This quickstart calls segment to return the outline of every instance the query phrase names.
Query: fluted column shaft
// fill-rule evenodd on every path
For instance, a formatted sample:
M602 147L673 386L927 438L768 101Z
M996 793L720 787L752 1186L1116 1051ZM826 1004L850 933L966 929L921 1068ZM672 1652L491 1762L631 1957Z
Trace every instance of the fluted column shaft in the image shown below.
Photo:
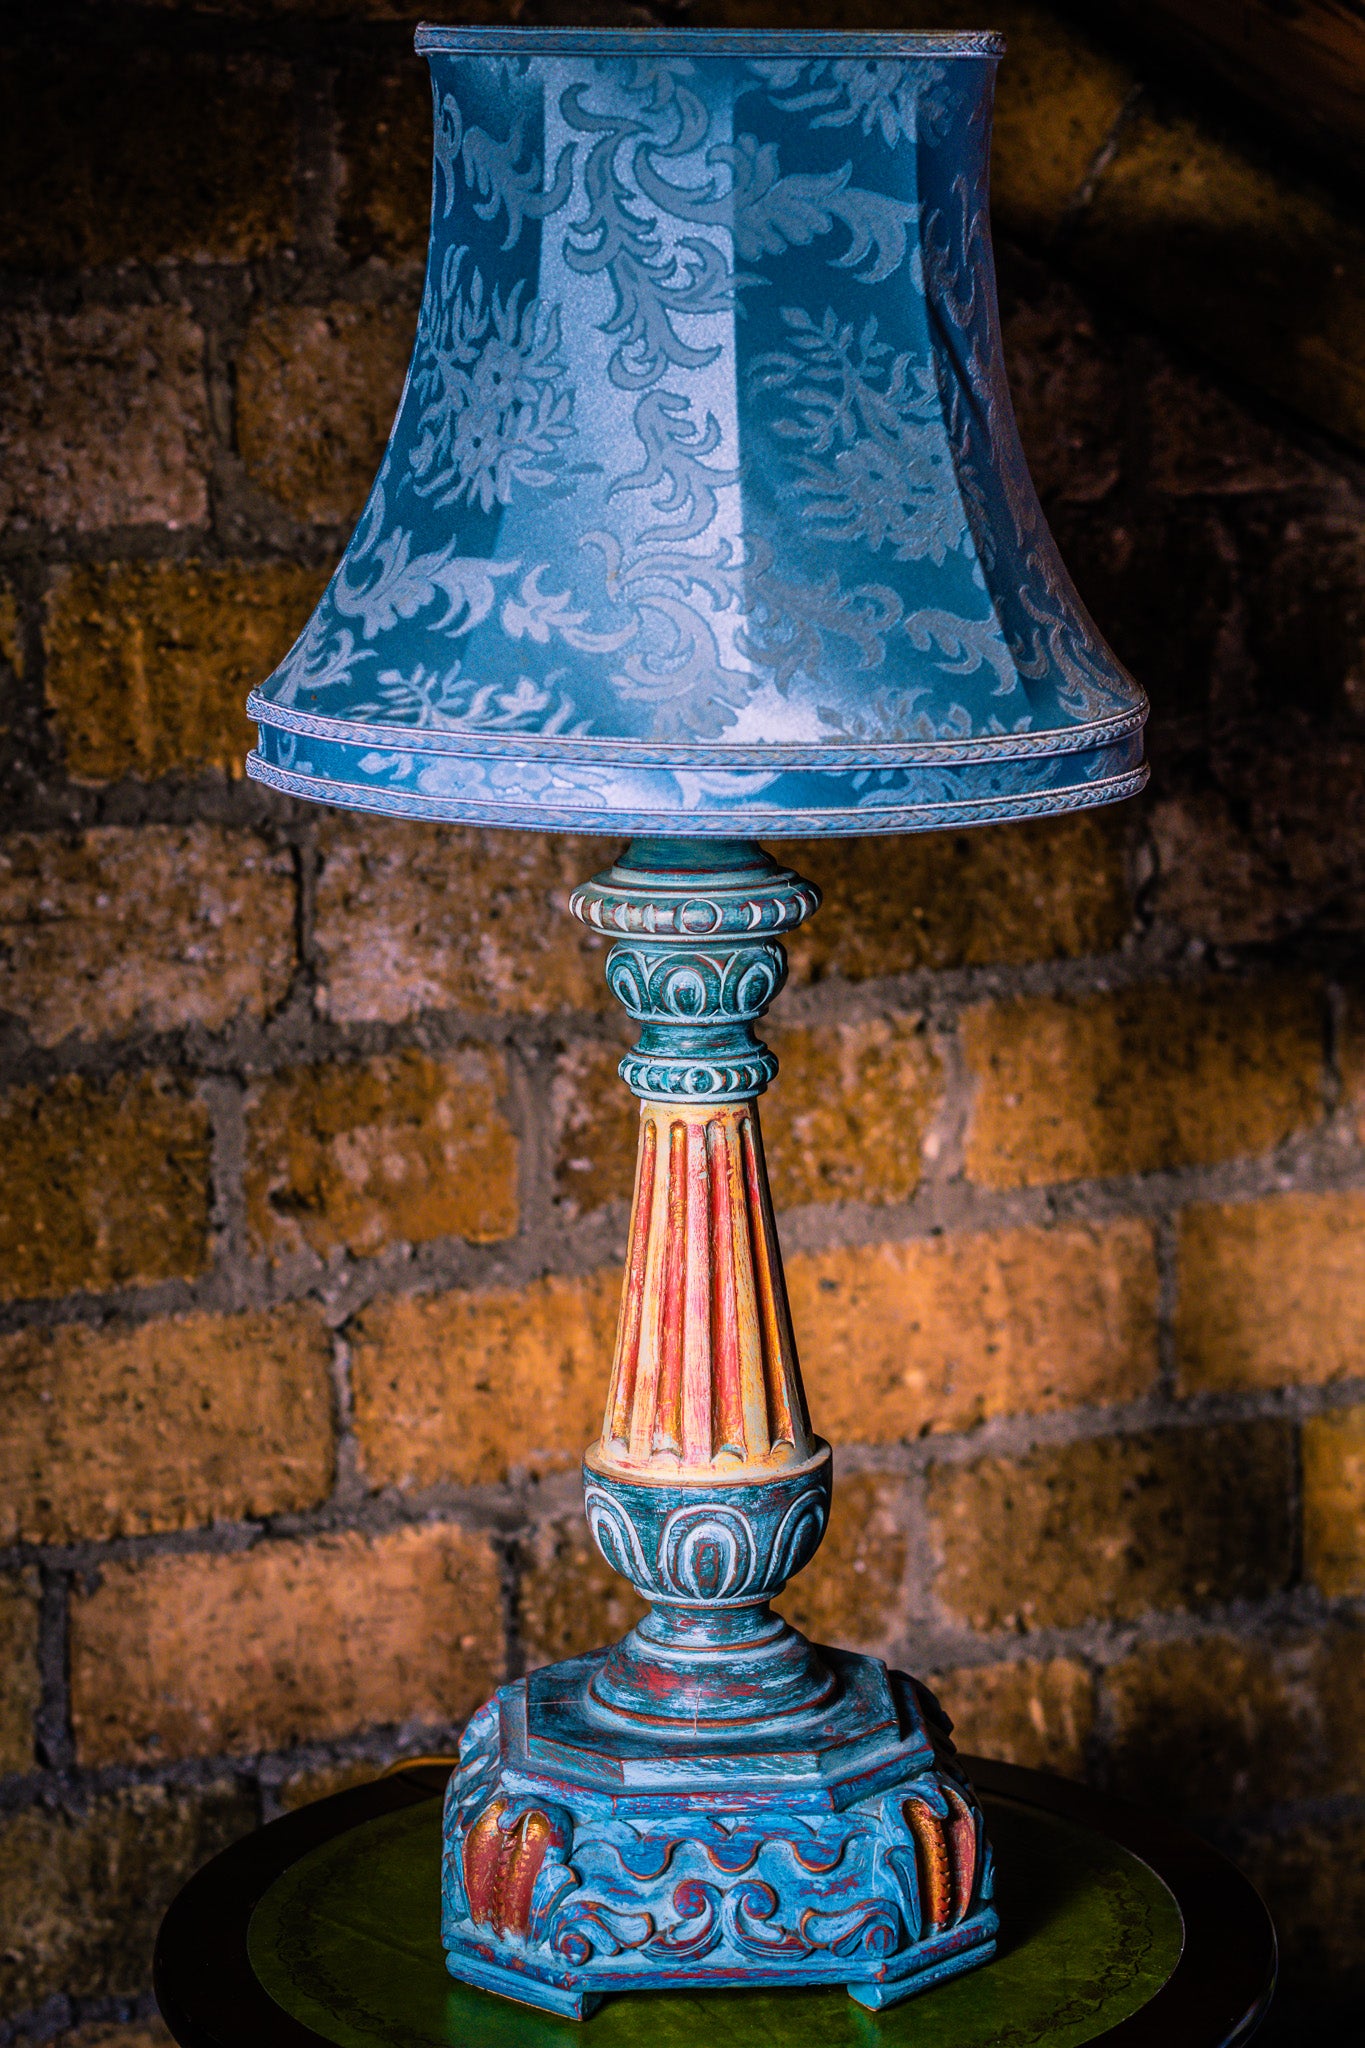
M751 1102L706 1106L647 1100L642 1102L636 1184L622 1309L597 1462L633 1474L667 1471L672 1478L776 1470L808 1458L813 1448L799 1374L769 1193L757 1107Z

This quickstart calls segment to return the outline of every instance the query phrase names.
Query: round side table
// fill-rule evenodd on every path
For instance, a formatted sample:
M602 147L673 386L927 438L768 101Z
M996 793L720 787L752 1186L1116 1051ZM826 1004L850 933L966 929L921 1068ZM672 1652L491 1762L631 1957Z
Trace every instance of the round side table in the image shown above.
M1249 2039L1269 2005L1275 1974L1275 1937L1266 1909L1249 1883L1216 1851L1162 1820L1038 1773L967 1757L964 1761L984 1801L998 1860L1001 1940L995 1961L881 2013L864 2010L838 1989L628 1994L612 1998L587 2022L568 2021L458 1984L446 1974L438 1930L439 1815L447 1768L419 1764L304 1808L236 1844L196 1874L169 1909L157 1943L154 1983L161 2010L180 2048L642 2048L985 2048L1230 2048Z

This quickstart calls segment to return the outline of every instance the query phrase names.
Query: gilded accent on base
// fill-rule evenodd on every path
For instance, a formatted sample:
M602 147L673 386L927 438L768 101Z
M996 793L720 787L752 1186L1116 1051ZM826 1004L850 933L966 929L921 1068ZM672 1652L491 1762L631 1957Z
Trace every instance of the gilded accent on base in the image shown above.
M575 1661L588 1686L518 1681L479 1711L466 1730L446 1801L442 1934L457 1974L496 1973L497 1987L586 2015L604 1991L682 1985L843 1982L865 2004L886 2005L994 1951L993 1871L978 1806L960 1771L933 1696L872 1660L831 1654L854 1714L832 1712L825 1728L784 1757L785 1775L764 1777L762 1751L705 1757L686 1795L661 1800L669 1766L639 1763L634 1783L573 1702L588 1694L600 1654Z

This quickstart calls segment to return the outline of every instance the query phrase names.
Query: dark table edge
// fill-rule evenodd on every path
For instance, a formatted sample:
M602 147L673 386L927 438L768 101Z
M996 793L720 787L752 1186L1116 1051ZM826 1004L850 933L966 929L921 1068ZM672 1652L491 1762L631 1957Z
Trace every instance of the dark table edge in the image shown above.
M1154 1999L1096 2040L1107 2048L1239 2048L1261 2024L1273 1996L1277 1967L1277 1943L1271 1916L1253 1885L1226 1857L1199 1838L1159 1815L1052 1776L993 1761L966 1756L962 1761L980 1790L1031 1804L1107 1834L1150 1866L1173 1893L1184 1921L1185 1941L1178 1967Z
M1271 2002L1276 1973L1276 1942L1269 1914L1250 1882L1216 1850L1161 1817L1043 1773L966 1756L963 1763L980 1790L1031 1805L1106 1834L1149 1865L1173 1893L1185 1923L1185 1946L1175 1971L1162 1989L1136 2013L1096 2038L1089 2048L1237 2048L1251 2037ZM246 1936L255 1907L276 1879L311 1850L369 1820L440 1795L448 1773L441 1765L419 1764L314 1803L269 1824L216 1856L186 1884L164 1916L154 1952L154 1990L161 2013L180 2048L335 2048L333 2044L278 2006L260 1984L250 1965ZM591 2048L591 2022L584 2030L584 2048Z

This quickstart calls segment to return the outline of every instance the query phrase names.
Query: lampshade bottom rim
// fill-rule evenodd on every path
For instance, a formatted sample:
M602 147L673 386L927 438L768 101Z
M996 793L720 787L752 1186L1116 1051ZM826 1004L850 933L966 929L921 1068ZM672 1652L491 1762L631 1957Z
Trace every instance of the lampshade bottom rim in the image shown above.
M798 838L887 836L1043 818L1106 806L1140 793L1150 777L1146 762L1116 774L1047 790L933 803L802 810L784 810L737 804L703 810L589 810L543 802L479 803L463 796L443 797L342 783L281 768L253 751L245 762L248 778L280 792L331 807L433 822L460 823L482 827L620 837L662 835L678 838Z
M967 739L806 744L652 743L617 736L516 734L516 759L580 769L595 763L618 769L668 773L706 771L761 773L814 771L820 773L975 768L1098 752L1119 746L1144 728L1150 707L1141 692L1126 709L1076 725L1018 733L982 733ZM272 732L341 746L407 753L414 747L414 729L318 715L272 702L263 690L254 690L247 700L247 718ZM442 756L499 764L509 759L507 734L473 733L420 729L420 754L424 760Z

